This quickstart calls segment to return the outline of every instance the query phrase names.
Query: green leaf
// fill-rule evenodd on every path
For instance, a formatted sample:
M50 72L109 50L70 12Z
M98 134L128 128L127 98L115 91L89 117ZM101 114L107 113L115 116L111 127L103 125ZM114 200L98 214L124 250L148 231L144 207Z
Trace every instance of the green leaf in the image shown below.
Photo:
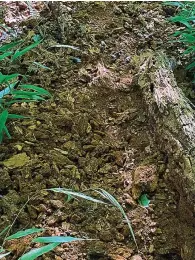
M182 42L183 40L183 42L194 43L195 41L195 36L194 36L191 34L183 33L182 36L183 37L179 40Z
M72 57L71 55L70 59L75 63L81 63L81 59L77 57Z
M6 238L6 240L16 239L26 236L30 235L35 233L44 231L44 229L40 228L30 228L32 229L27 229L23 231L20 231Z
M150 200L148 199L146 194L144 194L140 196L138 200L139 204L144 207L149 207Z
M184 31L177 31L173 33L172 36L176 37L184 33L182 32Z
M67 196L66 202L69 202L75 197L69 194Z
M0 99L2 99L5 95L10 94L11 90L14 88L17 83L16 81L15 83L9 84L9 86L3 90L1 91L0 92Z
M182 16L175 16L168 19L168 20L172 22L179 22L185 25L186 27L191 28L193 27L188 23L188 22L186 18Z
M195 67L195 61L193 62L186 67L186 70L189 70Z
M59 243L51 243L51 244L35 249L32 250L20 257L18 260L33 260L42 255L48 252L53 250L53 249L59 245L61 244Z
M8 82L8 81L13 79L19 76L20 74L17 73L15 74L6 75L0 74L0 84Z
M35 42L41 41L41 35L35 34L32 38L34 41Z
M102 189L94 189L94 191L95 191L105 198L106 199L114 206L119 209L119 210L127 222L131 235L135 244L138 250L138 248L137 243L135 237L134 232L132 228L131 224L124 210L117 200L110 194L106 191Z
M12 96L16 99L29 99L33 101L33 100L38 101L44 101L45 99L39 96L34 94L35 95L29 95L27 93L23 94L17 94Z
M188 48L183 52L184 56L186 54L192 53L190 52L195 52L195 47L193 46L192 46Z
M51 236L49 237L39 237L32 240L32 242L45 243L64 243L76 241L82 241L87 239L78 238L69 236Z
M36 94L42 95L45 96L51 97L51 94L46 90L40 87L32 85L19 85L19 88L24 89L29 89L33 90L37 92Z
M162 3L164 4L162 5L166 5L178 7L182 7L184 5L180 2L174 2L176 1L172 2L167 1Z
M69 195L81 198L94 202L99 203L106 204L108 204L100 200L96 199L93 198L93 197L85 195L84 193L76 192L74 192L70 190L62 188L49 188L51 189L47 189L55 192L63 193L67 195Z
M14 52L7 52L1 55L0 56L0 61L9 56Z
M31 118L29 116L27 116L29 117L15 114L9 114L8 117L10 119L20 119Z
M9 229L11 225L9 225L3 229L0 233L0 237L5 234L8 229Z
M0 114L0 132L4 131L3 130L8 117L8 112L9 111L5 110Z
M52 69L42 64L37 62L33 62L33 64L37 65L38 67L52 71Z
M41 41L37 41L39 42L36 42L21 50L17 50L14 54L12 58L12 61L18 58L26 53L40 44Z
M8 138L11 139L11 136L6 126L5 125L3 129Z
M0 52L4 52L18 45L23 42L23 40L19 40L19 41L8 43L10 44L2 45L0 48Z
M0 254L0 259L1 259L10 254L12 252L7 252L9 253Z
M24 103L25 102L26 103L35 102L38 100L26 99L14 99L10 101L8 101L6 102L6 106L9 106L16 103Z

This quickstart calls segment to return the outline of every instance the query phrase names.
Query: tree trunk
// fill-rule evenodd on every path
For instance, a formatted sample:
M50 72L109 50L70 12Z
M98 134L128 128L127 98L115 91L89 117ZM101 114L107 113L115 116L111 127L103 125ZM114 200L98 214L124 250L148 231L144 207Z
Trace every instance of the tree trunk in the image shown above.
M185 96L180 88L178 87L172 71L171 64L165 54L161 52L154 52L150 51L143 54L135 60L135 64L138 69L138 71L135 77L137 85L141 88L142 93L152 131L155 136L156 142L160 150L167 154L167 167L164 178L170 183L170 187L177 191L179 195L178 210L178 217L181 223L188 223L194 233L195 221L195 138L195 127L194 106ZM186 230L181 230L180 234L184 234L181 238L181 254L184 260L195 259L195 241L194 236L189 239L189 233L185 235Z

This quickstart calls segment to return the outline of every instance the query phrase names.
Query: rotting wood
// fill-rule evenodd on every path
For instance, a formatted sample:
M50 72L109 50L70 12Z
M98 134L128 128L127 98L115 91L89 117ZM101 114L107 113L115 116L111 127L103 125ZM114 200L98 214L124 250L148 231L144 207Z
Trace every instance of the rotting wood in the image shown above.
M151 131L155 138L159 150L167 154L167 168L164 176L170 184L170 186L179 193L178 212L178 217L183 221L191 222L192 227L195 223L194 217L195 215L195 113L194 106L186 97L182 91L177 85L169 60L163 52L157 52L149 51L135 58L135 64L137 68L137 73L135 76L135 80L136 84L141 90L145 106L147 111L149 123L151 127ZM195 251L193 242L189 241L181 248L183 259L195 259Z

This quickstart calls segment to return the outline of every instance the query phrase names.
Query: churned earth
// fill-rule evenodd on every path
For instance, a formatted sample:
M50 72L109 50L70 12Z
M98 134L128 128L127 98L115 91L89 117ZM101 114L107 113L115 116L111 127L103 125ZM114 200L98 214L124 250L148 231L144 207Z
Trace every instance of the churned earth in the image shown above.
M166 180L167 164L166 154L158 149L153 126L149 124L141 93L134 83L135 66L134 61L136 56L149 49L159 49L176 56L175 48L168 41L168 37L174 28L165 19L174 10L163 7L161 3L137 2L58 2L44 6L40 18L25 21L24 32L44 35L45 41L37 48L28 53L17 67L22 72L26 70L29 61L41 62L52 70L47 70L34 68L28 71L29 81L43 87L51 92L52 98L46 102L16 105L12 107L13 112L33 116L29 119L11 122L8 126L12 135L12 140L5 139L0 148L0 230L16 219L12 232L33 226L46 228L44 235L68 235L96 239L85 242L76 242L69 244L64 244L38 259L103 260L142 260L182 259L180 240L182 235L178 228L180 223L177 217L178 196ZM63 196L44 190L52 187L62 187L76 191L83 191L91 188L102 188L114 196L123 207L132 224L138 246L138 252L126 224L117 209L80 200L65 201ZM14 252L6 259L18 259L24 252L40 245L29 244L30 236L26 238L9 242L4 247ZM142 207L137 200L146 193L150 201L149 207ZM58 44L67 44L81 49L79 50L61 47L51 47Z

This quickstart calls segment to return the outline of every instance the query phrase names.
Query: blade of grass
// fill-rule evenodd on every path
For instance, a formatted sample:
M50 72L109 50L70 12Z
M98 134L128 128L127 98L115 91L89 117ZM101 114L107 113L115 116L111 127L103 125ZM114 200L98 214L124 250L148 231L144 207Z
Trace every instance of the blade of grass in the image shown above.
M81 241L86 240L86 239L74 237L68 236L53 236L49 237L39 237L32 240L32 242L43 243L64 243L76 241Z
M36 91L38 93L40 94L38 95L43 95L51 97L51 94L46 90L40 87L33 85L26 85L22 84L24 85L19 85L19 88L24 89L30 89Z
M94 189L94 191L95 191L105 198L109 201L110 201L111 204L118 208L121 213L127 222L131 235L138 250L138 246L135 238L134 232L132 228L131 224L124 210L117 200L110 194L106 191L102 189Z
M19 231L16 233L6 238L5 240L17 239L23 237L36 233L41 232L45 231L44 230L43 228L30 228L32 229L27 229L23 231Z
M36 42L21 50L17 50L12 57L12 61L13 61L26 53L37 46L41 43L41 41L37 41L39 42Z
M19 41L8 43L10 44L6 44L0 47L0 52L4 52L10 49L15 47L21 43L25 41L22 40L19 40Z
M33 260L42 255L50 251L51 251L59 245L61 244L59 243L51 243L51 244L35 249L32 250L20 257L18 260Z
M13 52L7 52L1 55L0 56L0 61L11 55Z
M76 192L74 192L70 190L62 188L49 188L51 189L47 189L49 190L60 193L65 193L63 194L70 195L76 197L82 198L90 201L98 203L106 204L108 204L100 200L96 199L93 198L93 197L85 195L84 193Z
M3 229L0 233L0 237L4 235L5 232L6 234L6 232L10 227L10 225L9 225Z

